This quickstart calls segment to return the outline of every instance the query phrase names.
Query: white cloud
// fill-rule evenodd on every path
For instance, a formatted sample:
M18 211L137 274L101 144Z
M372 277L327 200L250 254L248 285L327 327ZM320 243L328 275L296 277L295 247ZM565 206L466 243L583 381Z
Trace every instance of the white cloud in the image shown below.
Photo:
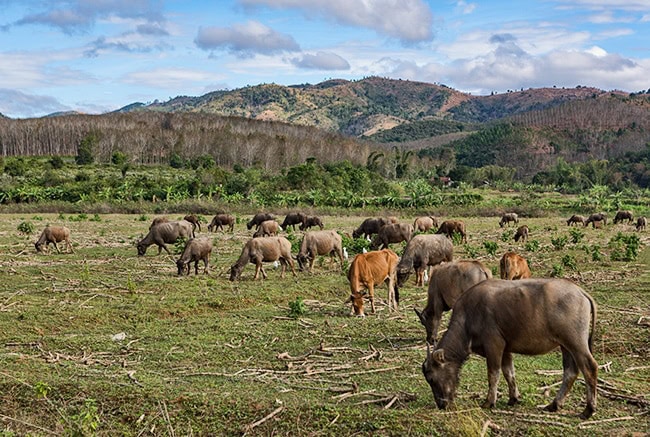
M457 8L459 8L463 14L469 14L473 13L477 6L477 4L475 3L467 3L467 2L463 0L459 0L457 4Z
M310 54L304 54L300 57L291 60L292 64L300 68L322 70L350 70L350 64L343 58L335 53L327 52L318 52L314 55Z
M24 93L20 91L12 89L0 88L0 113L8 116L22 118L32 117L44 115L50 113L70 110L70 108L62 104L56 99L50 96L44 96Z
M204 50L227 49L238 56L247 57L257 53L262 54L275 54L300 50L299 46L293 38L289 35L278 32L267 26L256 21L249 21L242 24L235 24L230 27L203 27L199 29L195 42L198 47Z
M406 43L414 43L428 41L433 38L433 31L432 26L433 20L432 13L428 5L421 0L279 0L239 0L240 4L248 7L257 6L265 6L273 8L293 8L301 10L307 16L321 16L339 23L346 25L358 26L371 29L381 34L396 38Z
M202 89L208 83L221 78L212 72L178 68L159 68L151 70L144 70L130 73L121 78L121 82L129 84L167 89L180 93L189 88L198 88Z

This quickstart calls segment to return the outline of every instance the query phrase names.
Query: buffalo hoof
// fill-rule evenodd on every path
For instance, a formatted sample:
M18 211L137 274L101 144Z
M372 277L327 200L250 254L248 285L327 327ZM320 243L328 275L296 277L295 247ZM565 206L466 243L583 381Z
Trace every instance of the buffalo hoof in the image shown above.
M508 402L507 405L512 406L517 404L521 402L519 398L514 397L510 397Z
M558 410L558 406L556 401L555 400L551 403L542 409L545 411L551 412L555 412Z
M595 409L590 405L587 405L587 406L585 409L579 416L580 419L585 420L589 418L593 415Z
M495 407L495 403L488 400L487 400L482 403L481 407L485 409L490 409Z

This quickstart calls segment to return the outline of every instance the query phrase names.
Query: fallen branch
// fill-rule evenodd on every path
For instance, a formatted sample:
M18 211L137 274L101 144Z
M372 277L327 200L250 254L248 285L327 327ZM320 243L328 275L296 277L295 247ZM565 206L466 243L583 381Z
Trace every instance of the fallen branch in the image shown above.
M578 425L578 429L583 429L591 426L598 425L604 423L614 422L617 421L633 420L636 418L632 416L626 416L624 417L620 417L605 419L594 421L583 422Z
M30 427L35 428L48 434L53 435L59 435L59 433L57 433L43 427L19 419L4 415L5 414L0 414L0 418L3 419L12 421Z
M281 406L280 406L263 418L251 424L245 426L243 429L244 434L251 431L251 430L267 421L283 411L285 407Z
M485 437L486 433L487 435L487 430L490 429L497 431L501 431L503 429L488 419L483 425L481 432L481 437Z

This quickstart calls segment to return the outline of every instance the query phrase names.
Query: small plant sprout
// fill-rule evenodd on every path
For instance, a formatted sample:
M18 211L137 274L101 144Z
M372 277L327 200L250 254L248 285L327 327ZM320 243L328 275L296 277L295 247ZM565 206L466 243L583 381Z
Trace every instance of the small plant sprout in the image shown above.
M301 297L297 297L294 301L289 301L289 316L293 318L297 318L304 315L306 313L307 309L306 305Z

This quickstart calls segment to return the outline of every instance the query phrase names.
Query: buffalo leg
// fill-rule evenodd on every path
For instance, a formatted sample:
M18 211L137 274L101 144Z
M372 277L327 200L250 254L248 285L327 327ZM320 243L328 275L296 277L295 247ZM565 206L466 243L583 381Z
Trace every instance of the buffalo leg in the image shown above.
M368 295L371 305L372 314L373 313L377 312L376 311L374 300L374 285L372 282L374 281L371 281L368 285Z
M56 242L53 242L53 244L57 252L58 253L60 254L61 253Z
M562 383L554 400L544 408L544 410L553 412L561 408L568 393L571 389L578 375L578 367L572 355L565 347L561 346L563 366L563 374Z
M514 405L520 401L520 394L517 387L515 377L515 373L512 354L508 352L503 354L501 366L502 372L506 381L508 385L509 391L509 398L508 405Z
M492 408L496 406L497 392L497 388L502 365L502 360L505 343L495 341L495 343L491 345L491 348L486 355L487 370L488 376L488 392L487 397L482 406L482 408Z

